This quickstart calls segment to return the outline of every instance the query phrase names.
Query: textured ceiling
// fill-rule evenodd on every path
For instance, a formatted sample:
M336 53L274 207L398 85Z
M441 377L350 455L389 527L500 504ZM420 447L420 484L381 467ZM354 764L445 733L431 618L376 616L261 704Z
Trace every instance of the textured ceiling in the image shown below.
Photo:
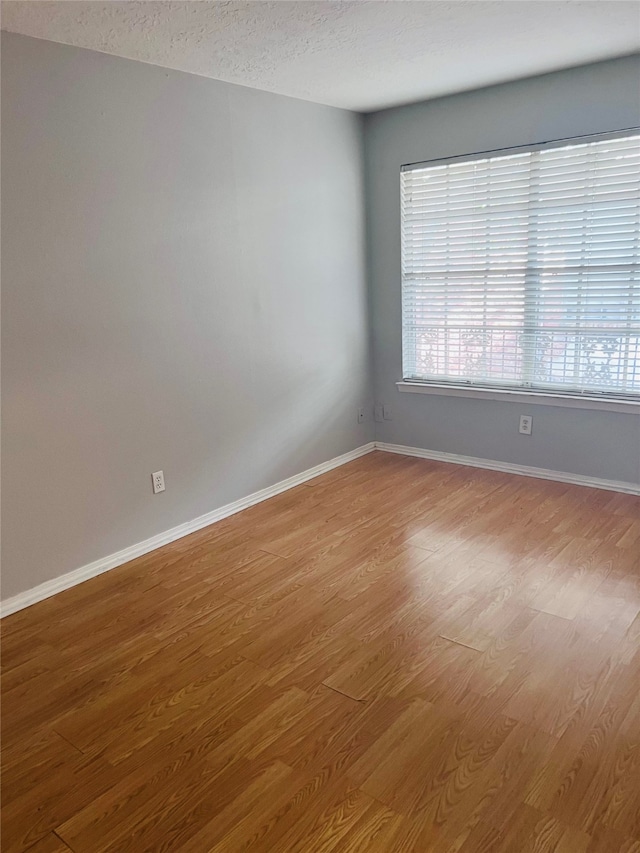
M640 48L640 5L632 0L522 0L518 2L479 0L391 0L387 2L291 0L248 2L104 2L23 0L2 3L2 29L122 56L235 83L362 112L433 97L635 52Z

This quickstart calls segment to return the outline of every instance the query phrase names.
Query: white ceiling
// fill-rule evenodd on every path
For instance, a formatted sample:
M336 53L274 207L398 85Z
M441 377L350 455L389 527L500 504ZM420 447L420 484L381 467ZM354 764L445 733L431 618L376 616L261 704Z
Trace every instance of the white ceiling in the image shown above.
M635 52L640 49L640 4L634 0L414 0L362 0L319 2L315 0L292 0L240 2L157 2L104 2L23 0L2 3L2 29L117 55L282 94L359 111L367 111L466 90Z

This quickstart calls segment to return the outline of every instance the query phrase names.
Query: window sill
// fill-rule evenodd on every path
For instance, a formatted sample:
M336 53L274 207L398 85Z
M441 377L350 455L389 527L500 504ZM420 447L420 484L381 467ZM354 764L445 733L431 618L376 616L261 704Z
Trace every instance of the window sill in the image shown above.
M515 402L539 405L619 412L640 415L640 401L628 401L554 394L548 394L538 391L531 391L481 388L468 386L447 385L434 383L407 381L400 381L395 384L401 392L472 398L505 402Z

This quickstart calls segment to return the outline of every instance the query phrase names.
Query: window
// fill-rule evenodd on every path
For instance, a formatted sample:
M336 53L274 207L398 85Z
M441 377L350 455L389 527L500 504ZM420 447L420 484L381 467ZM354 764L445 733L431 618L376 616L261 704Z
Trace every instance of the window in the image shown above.
M640 399L640 135L628 135L548 144L532 150L515 149L478 156L402 167L402 210L403 375L405 380L623 399Z

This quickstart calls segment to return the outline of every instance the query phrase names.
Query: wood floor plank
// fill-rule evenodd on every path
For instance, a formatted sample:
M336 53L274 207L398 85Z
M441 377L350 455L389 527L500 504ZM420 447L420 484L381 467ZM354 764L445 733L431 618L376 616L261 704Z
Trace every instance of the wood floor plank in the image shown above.
M34 845L29 848L29 853L74 853L57 835L50 833Z
M329 853L640 853L640 500L636 497L382 453L375 452L2 620L2 849L8 853L213 853Z

